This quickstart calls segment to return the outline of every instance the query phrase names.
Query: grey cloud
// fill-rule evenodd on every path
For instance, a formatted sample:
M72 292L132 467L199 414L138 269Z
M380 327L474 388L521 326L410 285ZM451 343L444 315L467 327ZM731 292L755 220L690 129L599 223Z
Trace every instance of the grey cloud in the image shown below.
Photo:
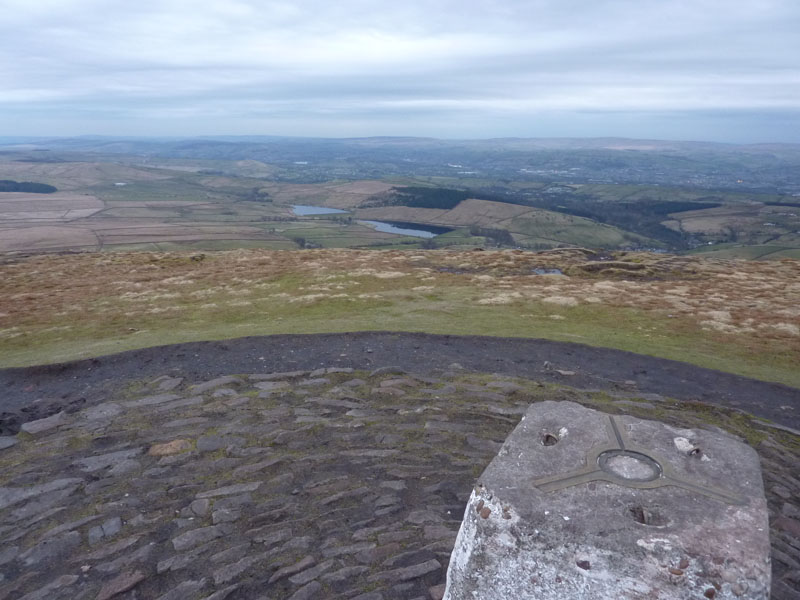
M515 127L524 135L560 135L553 127L563 127L562 135L614 135L636 127L640 137L656 137L658 131L689 136L705 121L710 136L737 135L744 141L774 134L769 114L800 129L795 119L800 110L800 6L791 0L762 0L756 3L731 3L726 0L541 0L404 2L390 5L361 0L291 2L240 0L199 3L186 0L164 0L154 5L117 0L6 0L0 23L0 125L6 133L124 133L131 131L185 135L238 132L310 135L438 135L456 130L468 138L510 134ZM785 142L793 135L791 127L777 131Z

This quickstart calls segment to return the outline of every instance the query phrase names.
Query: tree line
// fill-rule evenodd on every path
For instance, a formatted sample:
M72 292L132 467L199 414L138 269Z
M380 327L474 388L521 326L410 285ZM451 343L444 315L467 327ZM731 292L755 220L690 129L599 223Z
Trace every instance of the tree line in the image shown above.
M21 192L47 194L58 191L56 187L47 184L32 182L18 182L11 180L0 180L0 192Z

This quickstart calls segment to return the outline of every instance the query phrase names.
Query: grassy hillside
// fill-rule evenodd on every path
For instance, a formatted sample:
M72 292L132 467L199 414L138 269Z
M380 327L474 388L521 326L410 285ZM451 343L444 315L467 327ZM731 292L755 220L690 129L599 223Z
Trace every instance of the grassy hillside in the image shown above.
M0 298L0 365L7 366L60 361L152 345L260 334L384 330L533 337L572 341L660 356L800 387L800 308L800 261L786 260L762 263L644 254L599 255L577 250L537 253L514 251L371 251L349 250L291 251L240 250L195 256L184 253L120 253L43 256L7 261L0 268L5 293ZM540 268L561 269L566 275L536 275Z

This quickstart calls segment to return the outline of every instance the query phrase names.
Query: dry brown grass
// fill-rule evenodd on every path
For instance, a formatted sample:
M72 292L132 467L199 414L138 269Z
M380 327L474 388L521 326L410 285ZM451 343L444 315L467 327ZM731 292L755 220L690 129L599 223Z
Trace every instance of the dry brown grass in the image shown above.
M531 310L555 327L580 321L591 324L598 314L619 327L647 339L648 319L668 344L671 330L678 339L695 340L719 349L738 347L745 353L767 352L791 361L800 357L800 261L786 260L764 263L632 253L609 256L607 262L581 249L534 253L508 250L490 251L393 251L337 250L289 251L238 250L208 254L199 262L184 253L120 253L37 256L7 260L0 268L4 294L0 295L0 343L67 343L76 330L100 329L83 335L119 336L130 327L178 329L190 326L176 318L194 319L194 328L219 317L218 311L241 310L241 319L261 322L269 318L305 319L303 311L323 303L341 302L331 309L331 321L358 314L362 306L384 303L399 315L406 309L413 319L430 311L504 310L523 321ZM605 262L637 264L636 270L594 267ZM534 275L534 268L557 268L571 275ZM630 315L638 315L636 324L628 322Z

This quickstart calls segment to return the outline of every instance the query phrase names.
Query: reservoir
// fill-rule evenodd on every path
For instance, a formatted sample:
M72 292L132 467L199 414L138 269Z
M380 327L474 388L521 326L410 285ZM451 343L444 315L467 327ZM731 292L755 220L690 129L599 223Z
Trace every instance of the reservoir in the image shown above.
M443 227L406 222L388 221L358 220L358 223L371 226L380 232L423 238L432 238L440 234L452 231L452 228ZM326 207L307 205L291 205L294 214L298 216L331 215L329 214L347 214L348 211Z
M359 220L358 223L369 225L382 232L404 235L423 238L432 238L440 234L452 231L450 228L404 222L386 221Z
M349 211L332 208L306 205L291 205L295 215L300 216L335 214L345 213Z

